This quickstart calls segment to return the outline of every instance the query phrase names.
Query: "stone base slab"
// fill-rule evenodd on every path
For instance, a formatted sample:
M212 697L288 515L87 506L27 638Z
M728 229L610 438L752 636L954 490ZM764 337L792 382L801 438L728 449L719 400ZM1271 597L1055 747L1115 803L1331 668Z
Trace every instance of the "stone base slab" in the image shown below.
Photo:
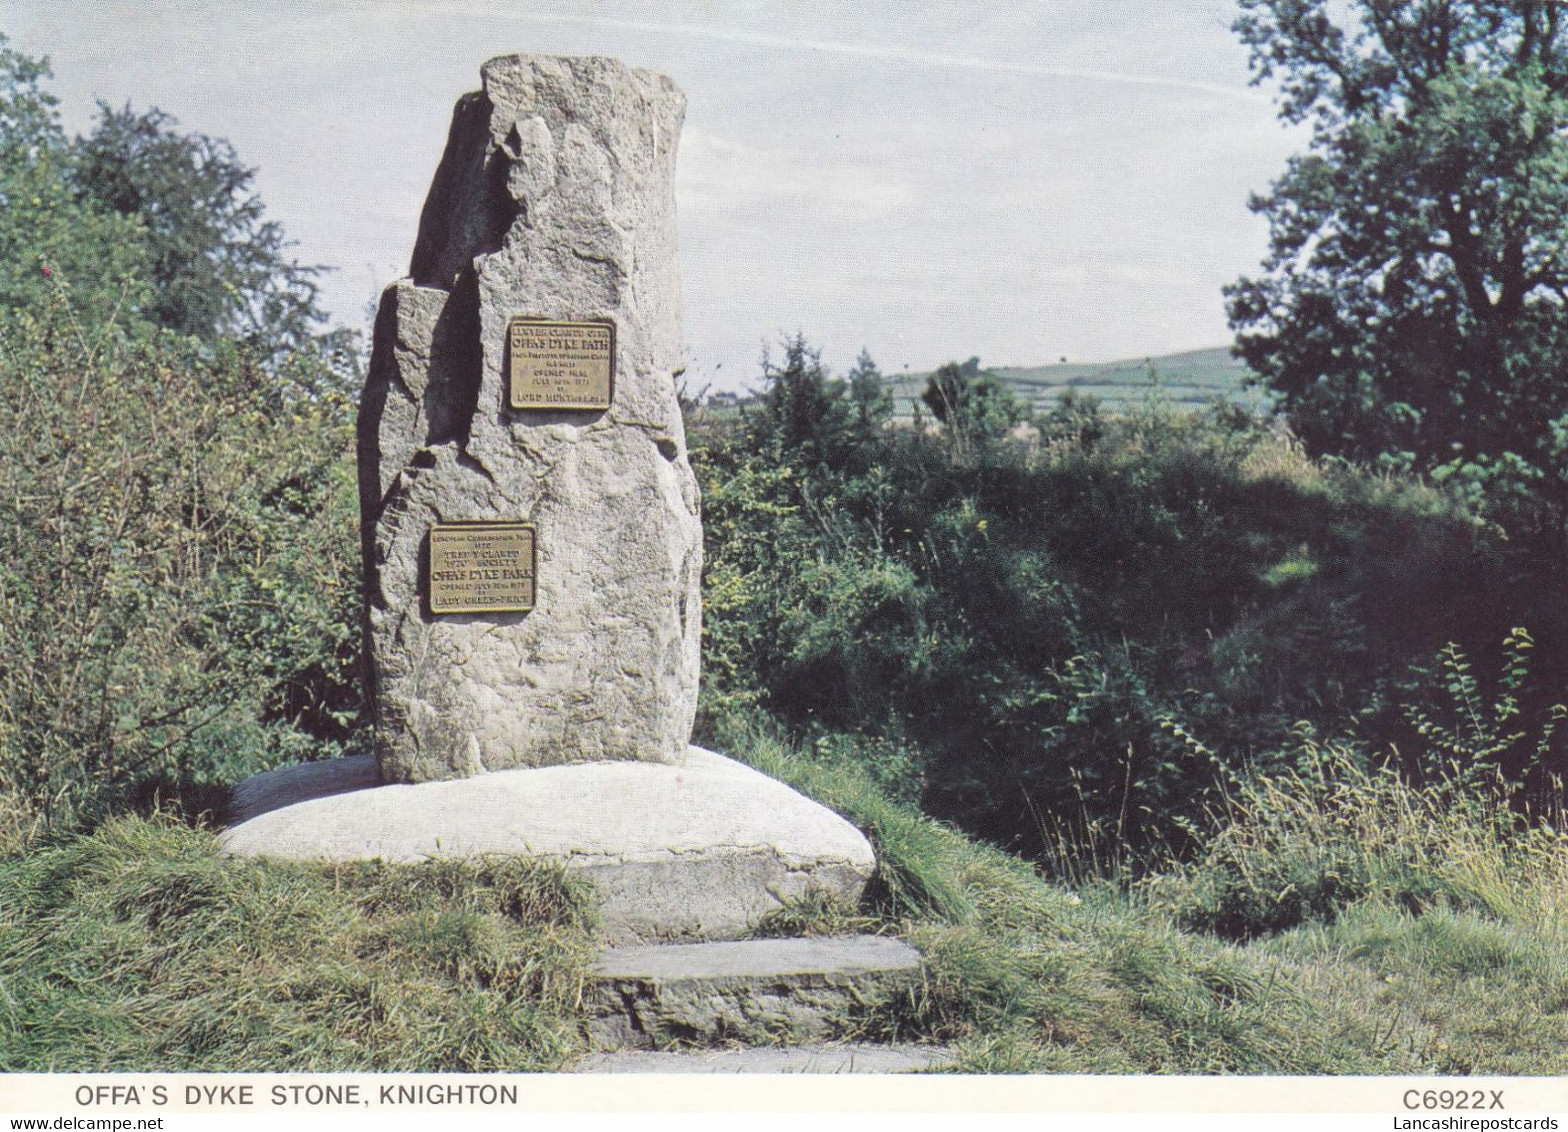
M235 789L229 826L220 836L227 851L242 855L331 860L378 859L395 862L518 853L560 861L592 878L600 892L603 935L610 944L734 939L750 932L765 915L815 887L857 902L875 868L874 853L863 835L839 815L743 764L692 746L677 763L602 762L502 771L469 778L413 784L382 784L373 756L358 756L273 770L240 783Z

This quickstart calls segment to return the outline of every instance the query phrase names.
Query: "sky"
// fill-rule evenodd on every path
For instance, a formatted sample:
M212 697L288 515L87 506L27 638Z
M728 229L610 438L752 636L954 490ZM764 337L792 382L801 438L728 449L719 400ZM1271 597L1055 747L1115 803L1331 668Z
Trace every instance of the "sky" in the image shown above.
M380 289L406 271L421 208L458 96L479 86L479 64L502 53L609 55L671 75L689 98L676 184L690 388L756 387L763 348L799 331L842 373L864 347L888 374L979 356L987 366L1104 361L1222 345L1230 340L1220 288L1260 264L1267 226L1247 209L1248 193L1264 191L1306 139L1277 122L1268 89L1249 87L1246 54L1230 31L1234 0L1060 0L849 4L692 0L618 4L596 0L257 0L251 3L0 0L0 28L25 54L49 56L68 129L87 130L98 99L166 110L187 130L228 138L257 173L257 190L305 263L325 265L324 303L341 323L361 328Z

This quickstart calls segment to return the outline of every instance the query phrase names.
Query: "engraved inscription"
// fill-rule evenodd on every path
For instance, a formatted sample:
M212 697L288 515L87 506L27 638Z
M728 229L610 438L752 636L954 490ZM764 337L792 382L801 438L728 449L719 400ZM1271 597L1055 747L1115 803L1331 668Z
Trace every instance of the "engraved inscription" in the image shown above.
M612 400L615 345L613 324L607 322L557 321L517 317L509 323L509 404L512 409L609 409Z
M507 522L472 522L432 526L429 543L429 606L433 614L531 611L535 603L536 531L531 524Z

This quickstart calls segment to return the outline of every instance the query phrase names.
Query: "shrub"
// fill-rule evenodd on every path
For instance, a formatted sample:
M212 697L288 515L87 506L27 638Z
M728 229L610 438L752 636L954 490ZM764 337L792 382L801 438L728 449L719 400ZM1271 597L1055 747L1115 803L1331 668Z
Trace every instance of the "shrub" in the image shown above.
M352 676L357 567L350 413L343 396L304 393L314 361L298 361L296 370L263 371L233 349L156 332L133 338L115 321L86 328L78 321L68 282L55 274L49 303L15 315L0 347L0 654L0 794L22 821L66 822L148 781L224 781L321 750L319 740L345 737L358 704Z
M1136 853L1186 841L1220 781L1255 770L1274 770L1299 721L1324 738L1354 738L1372 748L1409 744L1413 728L1400 709L1409 666L1451 638L1470 650L1522 622L1540 626L1539 667L1568 669L1568 603L1553 601L1561 571L1505 542L1451 494L1402 474L1307 458L1290 436L1232 406L1188 414L1156 401L1115 416L1073 401L1038 419L1038 444L998 436L965 448L919 430L847 430L847 396L796 339L765 400L734 421L697 421L692 448L706 502L705 708L714 713L739 706L771 712L800 737L847 735L897 744L907 781L895 794L920 797L928 812L1032 857L1050 858L1063 829L1104 831ZM1176 739L1168 720L1203 740L1200 752Z
M1401 712L1419 740L1418 757L1408 769L1424 779L1452 780L1472 790L1483 790L1500 777L1514 791L1542 806L1559 806L1567 753L1558 732L1568 710L1562 702L1548 702L1563 691L1560 687L1541 688L1530 676L1534 639L1526 629L1515 626L1503 640L1503 667L1489 695L1461 647L1451 641L1441 649L1435 665L1415 667L1412 679L1401 687Z

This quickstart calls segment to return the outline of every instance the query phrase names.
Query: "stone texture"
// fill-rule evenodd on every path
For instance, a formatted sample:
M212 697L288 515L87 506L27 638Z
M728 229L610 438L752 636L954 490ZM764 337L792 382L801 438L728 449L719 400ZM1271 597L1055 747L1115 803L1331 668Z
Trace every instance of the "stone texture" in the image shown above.
M845 1035L864 1023L867 1013L891 1005L895 993L919 982L921 953L901 941L885 937L767 939L615 949L601 957L586 1004L591 1035L600 1049L651 1048L675 1044L711 1045L729 1042L812 1042Z
M415 862L431 857L523 854L559 860L591 877L601 894L603 935L612 944L687 939L733 939L753 929L764 915L815 886L856 902L875 869L872 848L861 833L837 814L749 767L693 746L676 763L606 762L513 770L463 780L381 785L372 757L362 756L295 766L255 776L236 787L223 843L231 853L301 859L374 859Z
M566 1071L574 1073L701 1074L753 1073L762 1074L899 1074L939 1069L958 1060L955 1053L946 1047L907 1044L881 1045L866 1043L847 1043L831 1045L775 1046L724 1049L656 1050L623 1050L590 1054Z
M681 342L673 179L685 99L669 79L606 59L509 56L482 67L483 91L461 98L422 216L409 277L382 294L359 425L362 538L367 597L366 643L379 765L388 782L415 782L513 768L606 759L675 760L688 743L697 692L701 547L698 495L675 394ZM537 605L530 613L430 617L423 605L422 559L431 524L469 519L530 520L538 530ZM506 325L516 314L561 320L610 319L616 327L615 400L609 411L513 411L505 405Z

